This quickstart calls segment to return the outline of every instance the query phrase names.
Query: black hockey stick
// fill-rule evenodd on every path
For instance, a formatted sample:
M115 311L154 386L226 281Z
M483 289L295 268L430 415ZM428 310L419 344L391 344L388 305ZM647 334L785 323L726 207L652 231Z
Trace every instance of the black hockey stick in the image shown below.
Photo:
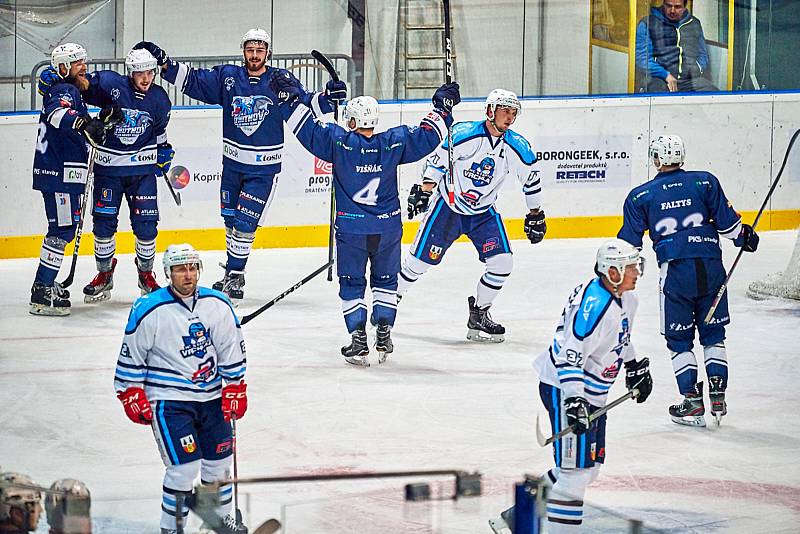
M320 267L297 283L286 290L271 300L255 311L245 316L240 320L240 324L243 325L247 323L277 303L289 294L308 282L327 269L333 264L333 260L329 260L327 263Z
M181 207L181 198L180 193L175 191L166 173L161 172L163 176L169 190L177 206Z
M588 419L590 424L608 411L631 398L636 398L639 393L638 389L633 389L628 391L625 395L615 400L592 413ZM569 426L563 429L549 438L545 437L539 426L539 417L537 413L537 421L536 425L537 441L540 446L544 447L560 439L564 436L574 431L573 426Z
M335 195L333 179L333 175L331 175L330 213L329 226L328 253L328 259L329 265L327 275L327 281L331 282L333 277L334 241L335 209ZM339 81L339 77L332 64L326 56L317 50L312 50L311 55L326 69L330 76L335 81ZM338 104L334 101L334 118L338 123Z
M85 212L88 198L92 192L94 177L95 147L91 146L89 152L89 160L87 172L87 179L81 204L80 215L80 219L76 230L74 247L70 270L66 279L60 285L64 288L70 287L74 279L82 234L85 218Z
M752 225L753 229L755 229L764 210L773 193L776 188L784 170L793 146L795 142L800 134L800 129L793 134L787 147L783 161L778 173L769 190L756 216ZM730 279L745 249L741 247L715 298L707 314L704 319L704 324L709 324L726 290Z
M444 30L445 73L445 83L451 83L453 79L452 45L450 23L450 0L443 0ZM454 196L453 155L452 128L448 125L447 132L448 158L448 201L450 206L454 206Z
M237 455L238 447L237 436L236 413L231 413L231 425L233 454L233 472L234 478L233 482L234 498L234 506L236 523L241 526L242 522L242 514L238 504L238 459Z

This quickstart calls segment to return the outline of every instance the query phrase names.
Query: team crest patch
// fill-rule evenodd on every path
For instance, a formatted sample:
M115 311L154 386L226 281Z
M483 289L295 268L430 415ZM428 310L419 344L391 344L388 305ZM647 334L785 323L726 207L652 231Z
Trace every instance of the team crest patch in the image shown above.
M113 196L113 189L103 188L101 194L101 199L106 202L108 202L112 200Z
M442 247L434 246L436 245L431 245L430 249L428 254L430 259L434 261L438 260L442 253Z
M189 454L194 453L197 447L193 435L190 434L181 438L180 441L182 447L185 452Z
M233 119L234 125L244 132L248 136L252 135L259 127L265 118L269 113L269 106L274 102L269 98L262 95L256 95L252 96L234 96L231 103L231 115Z
M499 247L500 246L498 238L493 237L484 242L482 249L483 253L486 253Z
M120 141L123 145L130 145L136 142L140 135L144 134L153 121L148 112L134 109L122 108L123 116L123 120L115 126L114 134Z
M492 180L495 167L495 162L493 158L489 157L484 157L480 163L472 163L471 168L463 171L465 177L471 180L475 187L480 187L488 185Z
M185 358L193 357L204 358L208 348L212 346L210 334L202 322L196 322L189 325L189 336L182 336L184 346L180 352L181 356Z

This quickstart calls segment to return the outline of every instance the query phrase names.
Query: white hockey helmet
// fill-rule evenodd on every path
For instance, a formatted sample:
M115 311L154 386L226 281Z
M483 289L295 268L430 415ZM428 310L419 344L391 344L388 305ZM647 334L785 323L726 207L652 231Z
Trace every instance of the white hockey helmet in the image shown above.
M51 54L51 65L60 75L59 65L65 65L68 72L70 70L72 63L82 60L86 60L88 56L84 47L78 44L72 43L65 43L54 48Z
M11 509L16 508L20 508L27 513L31 512L31 508L41 504L42 495L40 489L30 477L19 473L9 472L0 473L0 522L7 520L10 517Z
M53 528L63 528L67 518L74 517L90 517L90 503L91 495L86 485L81 481L70 478L56 480L51 486L50 491L45 497L45 508L48 524Z
M603 243L599 248L597 252L596 259L595 272L599 275L604 275L612 285L617 286L622 282L622 277L618 282L614 282L609 275L609 268L615 267L620 275L624 275L625 269L628 265L635 265L639 272L640 276L644 274L645 260L641 255L640 250L627 242L623 240L615 238Z
M685 157L685 150L683 140L678 135L662 135L651 141L649 152L651 160L658 156L660 165L683 165Z
M266 30L259 28L254 28L247 31L243 36L241 42L241 48L244 49L246 43L251 41L255 41L264 42L267 48L270 49L271 45L271 38L269 34Z
M175 244L169 245L163 256L163 263L165 275L170 278L172 266L195 264L198 266L198 272L202 271L202 261L197 251L189 244Z
M158 66L157 61L148 50L142 49L133 49L127 54L125 61L126 68L129 75L136 72L156 71Z
M509 107L517 110L517 116L521 115L522 111L520 102L516 94L510 91L502 89L495 89L489 93L486 99L485 106L487 108L491 108L492 115L493 117L496 107Z
M349 129L350 118L355 120L355 125L353 129L364 128L375 128L378 122L379 110L379 106L377 100L370 96L359 96L347 102L343 114L343 118Z

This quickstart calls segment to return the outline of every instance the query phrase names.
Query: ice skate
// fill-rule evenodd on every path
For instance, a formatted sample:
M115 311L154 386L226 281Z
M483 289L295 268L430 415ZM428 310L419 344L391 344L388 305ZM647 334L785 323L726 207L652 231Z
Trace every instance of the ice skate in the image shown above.
M65 316L70 314L70 310L71 304L67 297L68 293L55 282L53 286L45 286L41 283L35 282L31 289L30 307L29 312L34 315L51 316Z
M242 523L238 521L231 515L226 515L223 519L222 516L219 520L221 524L218 526L213 528L205 523L198 529L198 534L248 534L248 528Z
M676 423L691 426L706 427L704 416L705 411L703 401L703 384L701 382L695 385L695 391L690 393L686 394L682 403L673 405L669 407L669 411L672 421Z
M390 335L391 329L391 325L378 325L376 329L376 337L375 348L378 353L378 363L381 364L386 361L388 354L393 353L393 343Z
M113 257L110 270L106 271L100 271L83 289L85 303L95 303L109 300L111 295L111 291L114 287L113 282L113 276L117 263L117 259Z
M366 332L363 328L352 332L351 336L352 336L351 344L341 348L341 352L346 362L356 366L369 367L368 355L369 351Z
M504 341L505 328L501 325L493 321L489 313L489 306L484 308L480 308L475 305L475 298L471 296L468 298L469 310L469 317L467 325L468 328L467 339L472 341L489 342L499 343Z
M713 376L708 378L709 384L709 393L711 408L711 414L715 419L717 426L721 425L721 418L727 414L727 407L725 397L725 389L723 383L723 378L719 376Z
M489 520L489 525L495 534L513 534L514 524L514 505L500 514L500 517Z
M141 291L141 295L146 295L162 287L156 282L155 273L151 270L144 271L139 268L138 260L134 260L137 267L138 275L138 286Z
M244 271L238 271L228 270L225 264L221 264L219 265L227 270L222 280L215 282L212 286L213 289L223 292L232 300L240 301L243 297L243 288L245 284Z

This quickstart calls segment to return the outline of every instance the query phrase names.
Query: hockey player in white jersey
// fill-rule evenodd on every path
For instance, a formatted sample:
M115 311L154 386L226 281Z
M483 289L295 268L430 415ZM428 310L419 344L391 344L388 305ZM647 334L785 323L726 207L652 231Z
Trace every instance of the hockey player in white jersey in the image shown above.
M539 376L540 397L547 409L554 434L571 425L575 431L552 443L556 467L544 475L554 484L548 498L547 515L549 533L577 532L582 522L583 498L586 486L595 480L605 456L606 413L590 423L589 418L592 413L606 404L607 395L624 363L627 389L639 391L633 395L639 403L644 402L653 388L648 358L638 359L630 338L637 306L637 299L632 292L644 269L644 261L638 249L617 238L603 244L597 251L595 270L597 277L575 288L567 300L550 346L537 357L533 364Z
M233 446L230 418L243 418L247 407L246 385L244 379L246 366L245 347L239 322L226 295L218 291L196 285L203 266L199 256L191 245L170 245L164 255L164 271L171 284L137 299L131 310L118 360L115 377L115 389L129 419L136 423L151 426L166 468L163 484L161 532L167 534L176 532L176 516L187 517L189 508L184 505L178 511L176 496L183 495L185 504L190 498L195 478L200 474L202 483L229 480ZM223 519L229 532L246 532L246 528L231 517L232 484L221 484L220 489L220 506L217 512Z
M471 340L500 342L504 340L505 328L491 319L488 310L512 271L513 261L510 245L501 216L493 207L506 176L516 177L522 184L528 209L524 229L530 241L535 244L543 240L546 230L545 215L541 207L541 187L538 172L531 168L537 158L527 139L510 128L522 108L515 93L497 88L486 99L486 120L456 123L452 129L452 181L449 175L448 144L447 140L428 158L423 174L423 183L413 185L408 201L409 218L427 210L410 250L404 256L397 290L399 299L432 265L438 264L451 244L462 235L467 235L477 250L480 261L485 264L485 271L478 282L476 295L468 297L469 313L467 338ZM448 198L452 192L455 201L450 205Z

